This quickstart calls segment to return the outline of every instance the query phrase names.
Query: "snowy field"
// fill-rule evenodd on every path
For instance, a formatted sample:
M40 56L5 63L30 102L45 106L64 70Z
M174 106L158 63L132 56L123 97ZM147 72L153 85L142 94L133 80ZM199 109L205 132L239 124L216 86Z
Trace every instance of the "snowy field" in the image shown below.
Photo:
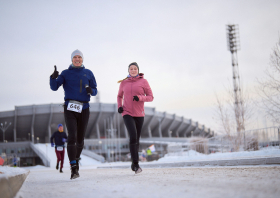
M136 175L129 169L84 169L80 170L80 177L74 180L70 180L70 170L66 170L61 175L57 170L43 169L36 169L32 170L15 198L48 198L52 197L69 198L83 197L106 198L138 198L143 197L160 198L164 197L169 198L176 197L197 198L201 197L206 198L233 198L240 197L244 198L248 197L261 198L278 198L280 193L280 166L245 166L241 167L225 167L181 168L170 168L144 169L142 173Z
M192 161L213 160L217 160L234 159L253 158L257 157L280 156L280 151L279 146L275 147L266 147L258 151L247 151L237 152L217 153L212 153L208 155L199 153L193 150L182 152L167 154L162 158L161 158L156 162L181 162Z
M47 156L50 160L50 167L52 168L56 167L57 157L56 158L55 148L50 146L52 145L50 143L48 144L35 144L36 147L42 152L47 155ZM102 163L98 161L84 155L81 155L82 161L81 159L81 163L83 167L96 165ZM67 149L65 148L64 164L64 168L70 168L69 160L68 158ZM39 168L37 167L28 167L31 168Z

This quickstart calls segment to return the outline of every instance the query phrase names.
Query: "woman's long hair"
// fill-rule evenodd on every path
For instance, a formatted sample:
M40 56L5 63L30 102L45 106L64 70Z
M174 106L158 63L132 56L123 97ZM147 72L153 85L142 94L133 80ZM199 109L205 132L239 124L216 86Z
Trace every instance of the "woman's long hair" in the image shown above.
M121 83L122 81L128 79L128 77L127 77L123 79L118 81L117 83Z
M128 68L128 70L131 65L135 65L136 66L138 70L138 75L139 73L139 67L137 63L135 62L133 62L129 64ZM120 83L125 80L129 78L127 77L123 79L118 81L117 83Z

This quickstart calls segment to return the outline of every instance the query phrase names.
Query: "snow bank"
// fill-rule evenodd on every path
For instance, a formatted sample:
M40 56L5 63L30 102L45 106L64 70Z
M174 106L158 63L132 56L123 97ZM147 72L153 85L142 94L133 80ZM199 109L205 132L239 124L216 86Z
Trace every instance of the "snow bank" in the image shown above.
M0 178L1 176L5 176L7 177L16 175L23 174L27 172L28 172L28 171L22 168L16 167L0 166Z
M3 197L10 198L14 197L19 190L26 178L29 173L29 171L21 168L16 167L0 166L0 196Z
M193 150L183 152L179 152L170 154L166 154L164 157L159 159L158 162L177 162L182 161L203 160L218 160L231 159L244 158L259 157L276 156L280 156L280 151L279 147L272 147L274 148L265 149L267 148L257 151L246 151L238 152L218 153L212 153L208 155L199 153Z

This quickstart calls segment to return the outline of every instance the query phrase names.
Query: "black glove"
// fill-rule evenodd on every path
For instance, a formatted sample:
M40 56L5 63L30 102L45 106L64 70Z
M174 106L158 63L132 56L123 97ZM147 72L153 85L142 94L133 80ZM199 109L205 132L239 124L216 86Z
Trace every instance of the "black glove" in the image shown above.
M92 94L93 92L91 87L87 86L86 89L88 95Z
M138 102L139 100L138 96L133 96L133 102L134 100Z
M52 79L56 79L58 77L59 73L57 70L56 65L54 67L55 69L52 75L51 76Z
M123 113L123 107L119 107L118 109L118 113Z

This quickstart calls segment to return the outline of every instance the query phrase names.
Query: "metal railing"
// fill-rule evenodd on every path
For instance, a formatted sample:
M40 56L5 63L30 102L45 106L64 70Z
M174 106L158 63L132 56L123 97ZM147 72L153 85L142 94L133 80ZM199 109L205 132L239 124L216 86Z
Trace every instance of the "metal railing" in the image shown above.
M254 151L262 149L280 149L280 127L268 127L266 128L256 129L252 130L244 131L232 136L225 135L221 135L210 138L196 137L189 138L185 143L172 143L168 144L168 155L179 155L184 152L192 150L196 151L200 153L208 154L218 152L229 152L250 151Z
M46 167L50 167L50 160L45 153L42 152L37 148L36 147L33 143L30 143L30 146L33 150L41 159L43 163Z
M82 152L82 154L92 158L103 163L105 162L105 158L104 157L93 152L89 150L83 149Z

